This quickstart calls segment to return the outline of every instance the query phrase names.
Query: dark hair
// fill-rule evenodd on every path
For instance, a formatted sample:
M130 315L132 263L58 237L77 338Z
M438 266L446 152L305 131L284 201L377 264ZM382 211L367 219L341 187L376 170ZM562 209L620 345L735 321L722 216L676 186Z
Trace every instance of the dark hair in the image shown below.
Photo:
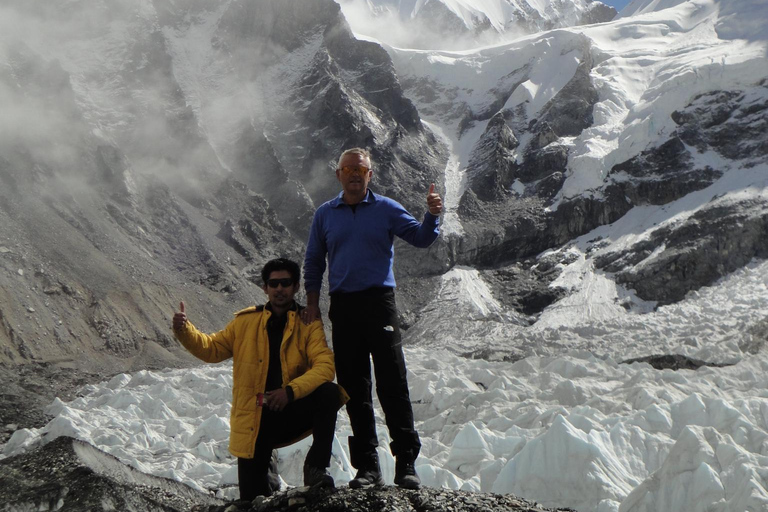
M294 282L294 284L299 282L301 277L300 268L296 262L283 258L278 258L269 261L265 264L261 272L262 280L265 286L272 272L285 270L289 272Z

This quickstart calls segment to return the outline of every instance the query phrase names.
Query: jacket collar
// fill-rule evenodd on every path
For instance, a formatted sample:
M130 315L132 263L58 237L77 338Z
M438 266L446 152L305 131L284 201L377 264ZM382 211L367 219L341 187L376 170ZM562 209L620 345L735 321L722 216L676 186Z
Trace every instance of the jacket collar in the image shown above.
M357 204L368 203L373 203L377 201L376 194L368 187L365 197ZM343 200L343 189L337 197L330 201L330 205L334 208L338 208L344 206L348 206Z
M299 307L295 300L294 301L292 305L288 310L287 313L292 311L296 313L299 309ZM267 302L264 307L265 310L270 312L270 315L274 314L272 307L270 302Z

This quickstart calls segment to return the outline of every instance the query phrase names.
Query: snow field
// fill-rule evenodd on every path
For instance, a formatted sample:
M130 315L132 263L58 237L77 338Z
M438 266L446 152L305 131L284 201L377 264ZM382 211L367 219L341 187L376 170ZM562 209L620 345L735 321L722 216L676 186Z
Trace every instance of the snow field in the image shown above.
M423 447L416 466L425 485L486 492L511 493L552 506L570 506L581 512L707 510L738 512L768 508L768 459L768 358L762 353L739 358L736 365L692 371L653 370L648 364L619 364L616 357L598 356L568 339L571 349L541 347L540 354L513 362L468 359L439 348L406 348L411 396ZM18 430L3 450L6 457L66 434L85 440L143 471L179 480L198 489L220 489L223 496L236 497L236 462L227 452L232 365L220 363L187 370L143 371L84 388L80 397L67 404L56 399L48 411L57 417L40 430ZM768 303L768 263L755 264L675 305L644 315L629 315L602 325L602 338L589 341L599 330L589 331L580 344L613 345L615 355L635 353L640 339L669 336L666 342L691 349L690 338L696 338L700 354L716 355L722 345L739 346L732 338L733 329L754 324L759 315L747 303ZM350 434L346 413L340 411L331 470L339 485L352 478L345 438ZM310 439L280 450L281 474L288 485L301 485L301 469ZM395 462L386 450L389 440L378 410L381 465L390 484ZM646 330L631 327L634 319L645 322ZM719 322L730 301L730 319ZM547 330L548 337L563 332L559 328ZM481 316L466 323L483 323Z

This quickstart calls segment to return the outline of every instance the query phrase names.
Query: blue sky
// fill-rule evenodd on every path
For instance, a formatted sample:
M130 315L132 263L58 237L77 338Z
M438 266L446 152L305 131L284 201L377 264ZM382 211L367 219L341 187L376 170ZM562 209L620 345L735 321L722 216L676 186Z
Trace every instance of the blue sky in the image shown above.
M601 2L614 7L619 11L625 7L630 1L631 0L600 0Z

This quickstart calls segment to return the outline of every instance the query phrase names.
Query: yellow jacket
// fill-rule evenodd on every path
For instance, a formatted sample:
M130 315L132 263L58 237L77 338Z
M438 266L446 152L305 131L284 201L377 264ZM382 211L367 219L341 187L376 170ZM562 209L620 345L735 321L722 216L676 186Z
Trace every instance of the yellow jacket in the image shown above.
M222 330L212 335L204 334L187 321L184 328L174 331L176 338L196 357L206 362L217 363L233 357L233 395L230 422L231 431L229 449L233 456L252 459L263 407L257 406L257 394L265 391L269 358L269 343L266 325L272 312L262 306L247 308L236 313L234 319ZM333 380L335 374L334 355L327 345L321 321L317 320L308 325L302 322L297 311L289 311L280 352L283 386L291 386L295 400L305 397L322 384ZM349 399L343 389L340 404Z

